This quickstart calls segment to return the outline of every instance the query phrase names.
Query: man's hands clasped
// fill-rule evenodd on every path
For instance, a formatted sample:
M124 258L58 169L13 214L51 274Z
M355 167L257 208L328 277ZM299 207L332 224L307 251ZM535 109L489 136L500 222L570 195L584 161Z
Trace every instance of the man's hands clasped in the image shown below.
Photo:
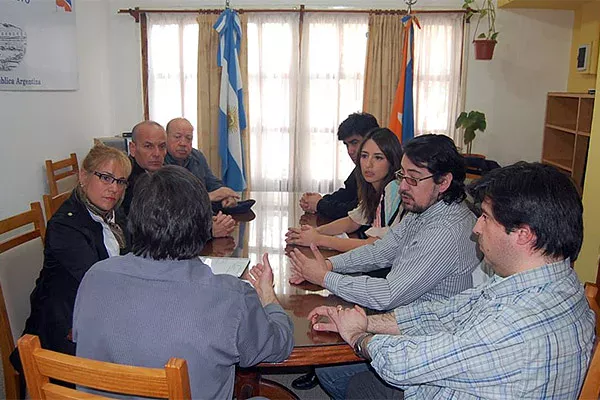
M220 210L215 217L213 216L212 236L216 238L225 237L231 234L236 226L236 221L229 215L223 214Z
M364 309L356 305L352 308L347 308L340 305L334 307L330 306L321 306L314 309L309 313L308 318L311 322L315 331L325 331L338 332L343 339L353 348L357 340L363 333L367 332L368 319ZM327 322L322 321L323 317L327 318Z

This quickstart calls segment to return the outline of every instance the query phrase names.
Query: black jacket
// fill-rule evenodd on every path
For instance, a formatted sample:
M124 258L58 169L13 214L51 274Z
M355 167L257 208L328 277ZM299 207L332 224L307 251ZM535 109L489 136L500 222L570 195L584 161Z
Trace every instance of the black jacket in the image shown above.
M128 185L124 197L123 201L120 207L124 214L127 216L129 212L134 193L135 184L138 178L146 172L135 160L133 157L129 157L132 165L132 170L130 175L128 179Z
M109 257L104 244L102 225L92 219L87 209L73 192L48 222L45 241L44 264L30 298L31 304L31 313L26 323L24 333L38 334L43 348L75 355L75 344L67 338L71 328L75 299L79 285L84 275L94 263ZM121 213L117 213L116 221L125 231L125 218ZM121 254L127 253L130 249L122 249Z
M335 219L346 217L349 212L358 206L358 192L355 174L359 170L355 167L344 183L344 187L339 189L333 193L323 196L317 205L317 213L330 218Z

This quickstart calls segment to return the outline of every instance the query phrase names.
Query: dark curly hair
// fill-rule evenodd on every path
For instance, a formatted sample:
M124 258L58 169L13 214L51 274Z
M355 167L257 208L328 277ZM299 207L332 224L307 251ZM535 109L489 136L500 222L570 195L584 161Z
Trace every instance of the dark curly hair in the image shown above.
M450 172L453 178L449 188L441 195L445 203L450 204L454 202L459 203L463 201L466 197L464 180L466 176L466 170L463 156L459 153L453 141L448 136L442 135L429 134L416 137L407 142L404 147L404 155L409 158L412 163L421 168L425 168L433 175L433 179L436 184L441 183L442 176Z

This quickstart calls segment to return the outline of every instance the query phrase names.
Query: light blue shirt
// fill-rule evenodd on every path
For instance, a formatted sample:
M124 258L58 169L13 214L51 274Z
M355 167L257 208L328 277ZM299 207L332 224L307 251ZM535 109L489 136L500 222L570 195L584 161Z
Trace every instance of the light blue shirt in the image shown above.
M424 302L397 308L395 314L401 335L375 335L368 345L368 350L373 360L372 365L379 375L389 383L404 390L405 399L473 399L477 398L498 399L576 399L586 374L594 342L595 317L588 305L583 288L569 262L565 260L513 275L503 279L496 276L480 287L467 290L446 301Z
M472 287L472 272L480 262L477 256L477 244L472 238L472 230L477 219L464 202L447 204L443 201L439 201L420 214L410 212L381 239L373 243L330 258L334 270L327 273L324 280L324 286L334 294L348 301L376 310L387 310L416 301L425 301L446 299L462 291ZM391 266L391 270L385 279L366 276L350 276L345 274L370 271Z

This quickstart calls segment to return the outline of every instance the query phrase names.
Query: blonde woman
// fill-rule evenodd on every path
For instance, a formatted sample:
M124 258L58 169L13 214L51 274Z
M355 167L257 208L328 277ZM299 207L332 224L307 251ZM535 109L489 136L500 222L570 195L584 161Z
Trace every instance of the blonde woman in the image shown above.
M44 348L69 354L75 355L75 345L71 340L72 317L75 299L80 282L86 272L94 263L107 258L128 252L124 218L116 209L123 197L131 170L131 164L127 156L117 149L98 144L91 149L83 161L80 169L78 186L48 222L45 241L44 264L31 297L31 314L27 321L24 333L29 333L38 335Z

